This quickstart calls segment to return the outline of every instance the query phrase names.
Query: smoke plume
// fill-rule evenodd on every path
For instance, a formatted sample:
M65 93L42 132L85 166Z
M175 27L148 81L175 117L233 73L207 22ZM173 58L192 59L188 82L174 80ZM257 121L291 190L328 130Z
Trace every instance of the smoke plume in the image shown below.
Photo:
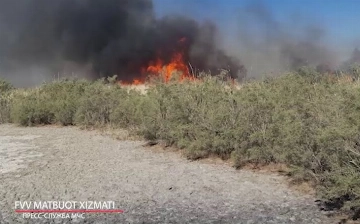
M254 77L263 75L278 74L282 72L296 69L302 66L311 66L316 67L322 71L335 69L339 64L341 59L337 57L337 50L328 42L327 29L320 23L306 21L302 15L294 15L281 22L276 20L270 9L266 7L264 3L257 1L239 10L230 20L232 21L232 26L236 33L228 42L226 47L234 55L240 56L245 65L248 69L248 76ZM304 17L309 17L309 14Z
M155 17L152 0L59 0L55 1L43 0L0 0L0 76L10 79L19 85L33 85L60 75L73 73L90 78L97 78L117 74L120 80L129 81L142 75L139 71L151 61L160 56L164 61L169 60L174 51L184 51L184 60L200 71L205 70L217 73L220 68L229 69L231 77L243 77L247 71L237 58L229 56L217 46L216 36L218 31L214 23L210 22L201 24L194 20L183 16L169 16L159 19Z
M58 0L54 1L44 0L0 0L0 77L4 77L21 86L35 85L58 76L74 75L93 79L117 74L120 80L127 82L146 76L141 70L159 58L166 64L170 62L175 52L181 52L185 63L195 73L205 70L217 75L221 69L226 69L233 78L255 77L264 75L277 74L304 66L315 66L320 72L333 71L345 62L345 64L360 62L360 52L356 50L347 58L340 56L346 47L327 43L328 34L327 28L320 23L303 19L312 15L297 15L278 21L266 5L258 1L254 1L242 8L237 9L236 13L222 12L219 1L209 0L173 0L155 1L160 4L175 5L186 10L179 15L172 12L162 18L155 14L154 0ZM207 18L199 22L199 12Z

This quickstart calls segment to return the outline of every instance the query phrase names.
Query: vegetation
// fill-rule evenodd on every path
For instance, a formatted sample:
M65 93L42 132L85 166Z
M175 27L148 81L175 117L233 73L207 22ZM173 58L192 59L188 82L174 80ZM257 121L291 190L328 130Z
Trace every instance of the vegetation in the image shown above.
M10 108L11 90L13 90L14 89L12 85L4 80L0 79L0 124L2 123L9 122L10 114Z
M229 81L214 77L205 77L197 81L154 82L145 95L135 90L130 91L118 85L111 79L92 82L81 80L65 80L45 84L36 89L22 90L15 90L0 82L0 123L9 121L23 125L51 124L76 125L90 127L110 125L116 128L128 128L150 140L163 140L169 145L173 145L184 150L189 159L200 159L214 154L224 159L232 159L236 167L240 168L248 164L263 165L274 163L285 164L292 169L290 173L295 180L312 182L316 187L319 197L330 207L340 209L355 218L360 217L360 82L356 79L348 79L344 76L322 76L312 69L301 69L295 73L242 84L240 88Z

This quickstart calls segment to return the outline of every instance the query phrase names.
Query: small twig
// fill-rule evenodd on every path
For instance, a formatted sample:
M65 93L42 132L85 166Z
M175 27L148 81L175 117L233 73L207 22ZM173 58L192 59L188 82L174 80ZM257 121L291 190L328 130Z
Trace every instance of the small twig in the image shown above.
M194 71L192 66L190 62L188 62L189 65L191 69L191 73L194 78L195 76Z
M356 152L353 150L349 148L347 150L351 152L360 157L360 153Z
M359 165L354 161L353 160L349 162L358 169L360 170L360 165Z

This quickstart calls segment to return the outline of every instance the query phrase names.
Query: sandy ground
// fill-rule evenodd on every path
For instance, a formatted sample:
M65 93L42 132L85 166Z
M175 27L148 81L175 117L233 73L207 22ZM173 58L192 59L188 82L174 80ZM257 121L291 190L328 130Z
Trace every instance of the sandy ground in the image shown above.
M317 223L336 223L319 210L311 196L306 196L289 188L283 177L273 174L264 174L247 171L236 171L231 166L188 161L175 153L163 152L154 152L145 146L143 141L120 141L100 134L94 131L83 131L73 127L50 127L24 128L11 125L0 125L0 223L168 223L302 223L306 224ZM23 219L21 214L14 213L14 202L18 201L60 201L67 200L116 201L116 207L124 210L123 214L87 214L85 219L45 219L39 220Z

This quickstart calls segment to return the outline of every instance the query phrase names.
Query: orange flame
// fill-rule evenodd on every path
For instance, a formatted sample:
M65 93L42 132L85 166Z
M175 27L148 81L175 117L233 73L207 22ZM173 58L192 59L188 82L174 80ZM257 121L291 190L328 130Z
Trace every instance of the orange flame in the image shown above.
M190 74L188 67L184 61L184 53L180 51L179 52L175 52L172 56L171 60L168 64L164 63L164 60L159 57L154 61L150 61L146 67L141 68L141 74L146 75L146 74L150 74L152 76L160 76L166 82L170 81L172 77L176 72L181 72L180 81L186 79L194 79ZM125 84L138 85L142 84L146 81L143 79L134 79L131 83L125 82L120 82L121 84ZM180 43L180 44L186 42L186 38L184 37L177 42Z
M167 82L171 80L173 74L176 72L180 72L183 74L180 76L180 80L191 77L187 66L184 61L183 56L183 54L178 52L173 55L172 59L169 64L164 64L163 59L162 61L159 57L155 62L150 62L149 66L146 68L146 72L150 73L154 75L162 75L165 82Z

